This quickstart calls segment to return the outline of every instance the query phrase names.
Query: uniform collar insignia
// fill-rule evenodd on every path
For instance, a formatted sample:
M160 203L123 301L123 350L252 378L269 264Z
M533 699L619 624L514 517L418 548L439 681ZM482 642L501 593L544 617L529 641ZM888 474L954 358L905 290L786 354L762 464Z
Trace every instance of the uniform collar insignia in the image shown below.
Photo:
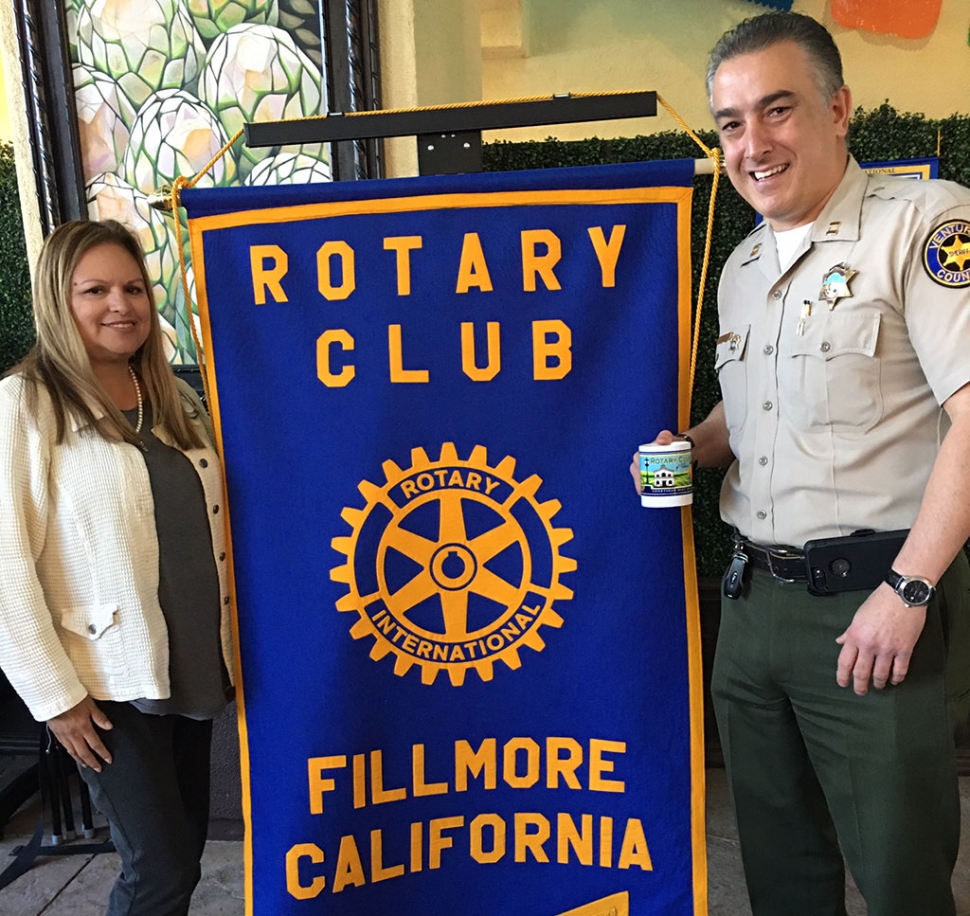
M839 231L841 227L841 221L833 221L829 223L829 224L825 232L826 236L834 235L838 235Z
M829 303L830 310L834 308L838 301L842 298L851 298L852 294L849 288L849 281L859 272L848 267L843 261L831 268L824 274L819 298Z
M759 241L759 243L755 244L751 250L748 257L751 258L758 256L761 250L762 245Z

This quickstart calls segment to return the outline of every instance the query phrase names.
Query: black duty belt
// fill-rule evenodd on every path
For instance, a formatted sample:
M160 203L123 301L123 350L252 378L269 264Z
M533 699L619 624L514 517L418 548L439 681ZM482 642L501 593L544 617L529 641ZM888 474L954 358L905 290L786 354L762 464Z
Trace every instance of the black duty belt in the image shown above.
M747 540L741 540L741 548L751 564L755 567L768 572L776 579L784 581L807 581L809 577L804 551L785 546L777 546L765 547L755 544Z

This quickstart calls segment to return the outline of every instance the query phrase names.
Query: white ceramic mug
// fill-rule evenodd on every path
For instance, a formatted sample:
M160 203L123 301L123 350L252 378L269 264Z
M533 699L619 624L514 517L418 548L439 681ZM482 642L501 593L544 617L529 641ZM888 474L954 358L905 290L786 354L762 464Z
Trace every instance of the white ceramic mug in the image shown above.
M652 443L639 446L639 465L641 485L641 504L645 507L664 507L688 505L692 503L692 464L691 443L679 439L667 445Z

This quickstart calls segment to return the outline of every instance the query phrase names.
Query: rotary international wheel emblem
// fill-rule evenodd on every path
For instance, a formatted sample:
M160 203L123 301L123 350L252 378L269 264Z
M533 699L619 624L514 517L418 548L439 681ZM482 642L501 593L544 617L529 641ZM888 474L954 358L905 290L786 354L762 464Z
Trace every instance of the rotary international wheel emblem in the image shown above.
M332 539L333 548L346 556L346 563L331 569L331 579L346 584L350 591L337 601L337 610L360 615L349 631L354 638L374 637L370 657L376 661L393 652L396 656L394 673L402 677L417 663L423 684L432 684L441 670L446 670L453 685L461 686L470 667L486 682L492 679L495 659L514 669L520 667L519 649L524 645L538 652L546 646L538 630L543 626L561 627L563 620L552 605L571 598L574 593L559 580L562 574L576 570L576 561L559 553L560 547L574 537L571 529L553 527L552 520L562 506L556 498L541 503L535 497L543 481L536 474L518 482L514 477L516 460L509 455L492 468L484 446L475 446L467 460L460 459L453 443L444 443L435 462L419 447L411 451L411 468L403 469L389 459L382 464L386 482L381 486L365 480L357 486L366 503L363 509L347 507L341 513L353 533Z

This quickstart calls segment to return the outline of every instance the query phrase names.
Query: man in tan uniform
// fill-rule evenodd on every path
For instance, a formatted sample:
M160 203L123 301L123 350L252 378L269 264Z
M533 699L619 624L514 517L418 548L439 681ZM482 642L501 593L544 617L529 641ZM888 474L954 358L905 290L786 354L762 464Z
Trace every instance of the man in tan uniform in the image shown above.
M962 548L970 532L970 191L951 183L868 177L846 151L851 105L837 49L826 29L807 16L769 12L724 35L712 53L708 76L711 103L732 184L766 220L734 251L723 271L719 292L720 333L716 358L723 399L704 422L686 432L700 465L730 465L721 496L722 517L741 533L733 581L727 582L712 686L737 819L754 916L830 916L845 913L842 849L872 916L953 916L950 880L959 842L959 807L952 730L970 686L970 575ZM812 539L848 537L860 529L909 529L885 583L824 596L809 594L803 546ZM857 560L855 541L846 543L846 555Z

